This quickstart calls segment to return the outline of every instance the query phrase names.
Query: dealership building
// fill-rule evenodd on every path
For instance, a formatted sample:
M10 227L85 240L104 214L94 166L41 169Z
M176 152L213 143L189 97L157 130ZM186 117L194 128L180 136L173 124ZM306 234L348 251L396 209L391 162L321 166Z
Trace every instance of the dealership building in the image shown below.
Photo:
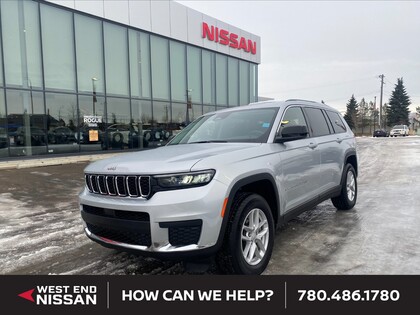
M260 37L172 1L98 0L15 0L0 2L0 161L16 157L77 153L110 150L136 150L162 145L191 121L204 113L230 107L244 105L258 100L258 66L261 54Z

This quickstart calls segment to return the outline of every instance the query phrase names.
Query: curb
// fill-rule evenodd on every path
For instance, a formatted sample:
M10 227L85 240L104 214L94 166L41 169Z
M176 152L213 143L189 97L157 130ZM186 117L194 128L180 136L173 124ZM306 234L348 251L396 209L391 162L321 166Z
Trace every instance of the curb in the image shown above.
M54 158L56 157L37 159L26 160L14 161L10 161L0 162L0 170L20 169L38 167L59 165L74 164L74 163L89 162L103 159L120 155L125 153L116 153L112 154L102 154L84 155L78 156L64 157Z

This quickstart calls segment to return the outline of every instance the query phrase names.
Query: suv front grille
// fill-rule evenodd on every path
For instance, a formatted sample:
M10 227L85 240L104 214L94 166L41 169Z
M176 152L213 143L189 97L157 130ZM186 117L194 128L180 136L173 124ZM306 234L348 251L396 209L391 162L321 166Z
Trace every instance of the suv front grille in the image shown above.
M120 175L107 175L85 174L85 183L88 190L92 193L106 195L126 197L137 197L146 198L150 197L151 191L150 176L138 176L132 175L128 176Z

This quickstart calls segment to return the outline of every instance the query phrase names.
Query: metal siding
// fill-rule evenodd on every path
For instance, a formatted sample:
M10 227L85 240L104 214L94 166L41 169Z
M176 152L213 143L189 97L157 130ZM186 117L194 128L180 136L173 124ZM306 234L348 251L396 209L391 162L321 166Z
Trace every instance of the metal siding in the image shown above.
M145 0L141 1L135 0L46 0L49 2L73 9L91 14L154 33L219 52L256 63L261 63L261 40L259 36L250 33L206 15L175 2L164 0ZM256 55L213 42L202 38L202 25L203 21L220 29L224 29L237 34L253 41L257 42L257 51Z
M128 0L107 0L105 1L104 2L104 17L107 19L111 20L128 25L129 25L129 11Z
M151 31L151 2L147 1L129 0L129 15L130 25L137 28L147 31Z
M187 9L186 7L175 2L170 2L170 28L171 38L177 39L184 42L188 42L188 23Z
M170 37L170 10L169 1L151 1L151 32L168 37Z

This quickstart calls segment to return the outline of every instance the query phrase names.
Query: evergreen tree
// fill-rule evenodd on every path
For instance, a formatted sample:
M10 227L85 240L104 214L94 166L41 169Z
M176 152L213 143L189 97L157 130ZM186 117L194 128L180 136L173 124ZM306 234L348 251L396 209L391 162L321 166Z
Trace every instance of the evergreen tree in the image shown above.
M397 82L389 100L389 104L387 110L387 120L389 125L405 124L408 125L409 107L411 103L410 99L407 93L403 84L403 78L397 80Z
M354 95L352 95L352 96L348 102L347 104L347 108L344 118L351 129L355 129L357 125L358 105Z
M361 133L364 134L364 127L366 126L366 122L369 109L369 104L364 100L366 99L362 98L358 105L358 113L360 117Z

